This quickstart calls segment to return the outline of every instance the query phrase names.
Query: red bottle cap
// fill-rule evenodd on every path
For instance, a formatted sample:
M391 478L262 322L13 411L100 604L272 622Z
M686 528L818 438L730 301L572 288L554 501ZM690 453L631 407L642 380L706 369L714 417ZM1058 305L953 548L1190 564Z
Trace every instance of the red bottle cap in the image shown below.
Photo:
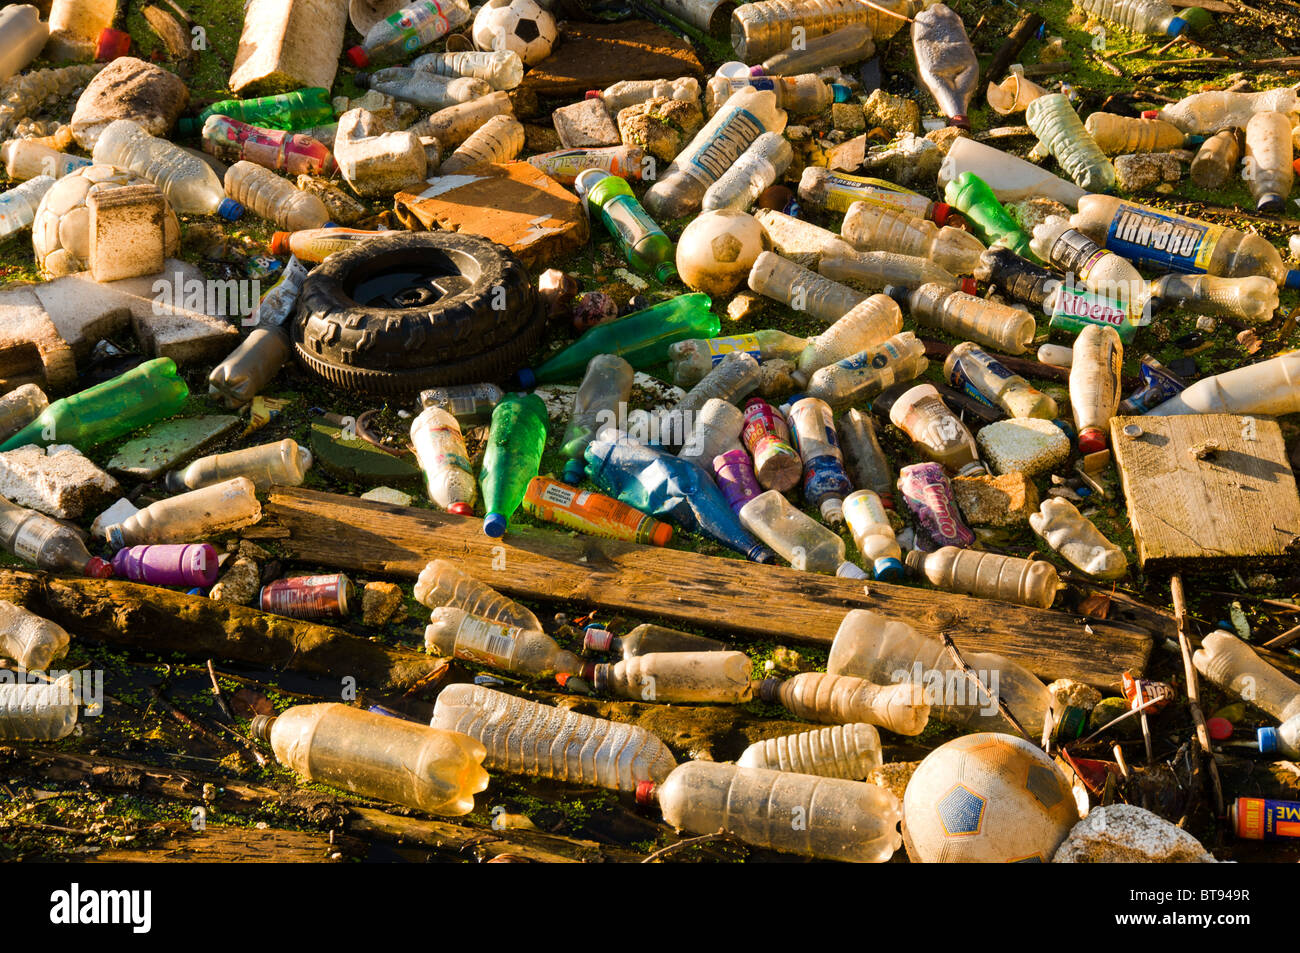
M978 294L978 283L974 278L966 277L959 279L959 290L967 294L974 296Z
M369 65L369 58L364 48L358 45L347 50L346 54L350 62L355 66L360 68Z
M108 62L127 54L130 48L131 38L129 34L112 28L105 28L101 32L97 40L95 60L99 62Z
M603 98L603 92L600 90L587 90L583 99Z
M670 540L673 534L673 528L669 523L659 522L651 536L650 541L653 545L660 546L666 545Z
M112 564L98 557L92 557L85 566L83 570L85 576L97 578L111 578L114 574Z
M638 782L635 792L635 797L636 803L643 806L647 806L653 803L655 799L654 794L656 787L655 782L648 780Z
M1106 449L1107 443L1105 432L1098 428L1087 428L1079 432L1078 445L1081 454L1086 455Z
M1141 118L1146 119L1159 119L1159 110L1146 110L1141 113Z
M468 502L458 502L449 505L448 512L458 515L473 516L473 508Z
M286 231L275 231L268 246L269 252L273 255L281 255L289 251L289 238L291 233Z
M933 204L932 219L938 225L943 226L947 221L952 211L952 207L948 204L943 202L936 202Z
M1222 741L1231 737L1234 732L1234 725L1229 721L1221 717L1212 717L1206 721L1206 726L1211 739L1218 741Z

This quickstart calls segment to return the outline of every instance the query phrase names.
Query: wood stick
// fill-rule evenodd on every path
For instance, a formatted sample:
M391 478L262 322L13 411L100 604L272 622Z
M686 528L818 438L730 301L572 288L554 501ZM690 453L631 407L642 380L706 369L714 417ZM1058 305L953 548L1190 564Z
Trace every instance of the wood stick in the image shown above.
M226 701L224 694L217 680L217 677L212 659L210 657L205 664L208 672L212 687L212 691L217 701L219 707L227 721L234 724L234 716Z
M995 702L1003 715L1015 728L1021 736L1032 743L1033 739L1011 710L999 693L995 696L985 687L979 677L964 659L949 634L945 632L941 634L941 640L948 652L970 681L977 687L981 694L990 698Z
M1274 650L1280 650L1300 640L1300 624L1288 630L1276 637L1263 644L1263 647Z
M983 74L984 82L977 94L977 99L982 99L989 84L1001 80L1011 64L1015 62L1026 44L1033 36L1044 21L1037 12L1028 12L1023 14L1007 38L997 50Z
M1216 760L1212 748L1205 717L1200 704L1198 674L1193 663L1191 647L1187 632L1187 610L1181 573L1176 572L1171 575L1171 594L1178 631L1178 639L1183 658L1185 675L1187 682L1188 705L1195 723L1197 736L1201 747L1207 758L1216 800L1217 817L1221 818L1225 816L1224 798Z

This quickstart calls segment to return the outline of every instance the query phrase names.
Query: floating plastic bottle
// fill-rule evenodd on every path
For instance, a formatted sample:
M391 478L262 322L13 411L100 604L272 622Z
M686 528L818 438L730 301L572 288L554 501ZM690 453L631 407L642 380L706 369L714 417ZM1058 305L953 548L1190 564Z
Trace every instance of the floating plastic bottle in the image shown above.
M1044 609L1050 608L1061 585L1055 567L1045 560L1032 560L963 548L945 546L934 552L909 551L906 561L909 569L931 584L946 591L970 594L981 598L996 599Z
M0 150L9 178L17 182L27 181L43 175L58 179L76 170L91 165L92 161L85 158L66 154L34 140L26 139L14 139L4 143Z
M142 177L157 185L177 213L195 215L218 215L232 222L242 217L244 209L237 199L227 196L215 171L205 161L167 140L154 137L131 119L118 119L108 124L95 143L93 157L95 162L113 165Z
M952 349L944 365L944 375L953 386L990 405L1000 407L1013 417L1034 417L1051 420L1057 416L1058 410L1055 400L1037 390L1023 378L1013 373L998 361L971 342L963 342Z
M72 677L68 675L53 683L13 682L0 683L0 741L53 741L67 736L75 729L78 717L78 700Z
M666 545L672 535L672 527L608 496L590 491L576 489L571 485L544 477L536 477L529 483L522 505L523 509L535 518L594 536L653 545Z
M717 640L657 625L646 623L637 626L626 635L619 637L598 626L588 626L584 631L584 651L608 652L622 655L625 659L657 653L686 652L712 652L727 651L729 646Z
M112 576L112 568L105 560L91 556L80 536L66 525L45 515L10 502L0 496L0 546L7 552L42 569L54 572L67 572L102 578Z
M912 439L913 450L964 476L986 473L986 468L980 463L974 438L964 424L947 406L932 384L920 384L902 394L890 409L890 420Z
M548 636L539 629L522 629L504 622L469 615L462 609L451 606L441 606L432 610L431 620L425 631L425 647L434 654L534 677L548 676L556 673L579 674L584 664L577 656L561 648Z
M754 469L754 463L748 452L743 449L732 449L714 457L712 463L713 473L716 482L734 513L738 514L745 504L763 492L763 488L758 482Z
M189 390L171 358L157 358L145 362L119 376L49 405L30 423L0 446L0 452L27 445L71 444L83 452L179 412L189 398Z
M410 439L418 462L425 476L428 495L435 504L451 513L462 515L472 515L477 489L471 464L459 423L453 415L436 405L425 409L413 420L410 431Z
M938 227L933 223L884 206L859 201L850 206L841 229L843 236L861 251L884 251L929 259L952 275L972 274L985 250L984 246L973 234L950 226Z
M483 80L463 77L449 78L407 67L390 67L371 73L358 73L353 78L359 88L372 90L427 110L436 111L472 102L493 93L491 87Z
M1207 11L1195 7L1185 8L1176 14L1173 7L1165 0L1074 0L1075 4L1082 10L1096 17L1121 26L1136 34L1178 36L1185 32L1201 29L1211 21Z
M574 784L632 792L643 782L662 782L677 764L671 753L657 736L638 726L606 720L516 697L480 685L452 684L439 691L430 725L436 729L468 735L487 749L483 764L490 771L531 775Z
M0 601L0 657L11 659L27 671L46 671L52 662L64 656L70 643L70 635L58 625L8 601Z
M961 17L943 3L935 3L917 14L911 26L911 37L920 80L935 99L941 113L948 118L951 126L970 128L966 114L978 84L979 66Z
M762 700L783 705L799 718L822 723L863 723L875 725L900 735L913 736L924 730L931 713L920 686L908 681L877 683L853 675L810 672L799 674L787 679L766 678L759 687Z
M674 384L680 387L690 387L702 380L706 374L729 354L739 351L746 352L759 362L775 359L789 360L799 356L808 344L809 339L795 336L779 330L768 329L735 336L680 341L668 347L668 361Z
M120 523L107 527L105 535L115 549L143 543L179 543L188 542L256 523L261 518L261 506L256 497L256 489L252 480L242 476L158 501L138 511Z
M1222 689L1234 693L1281 721L1289 721L1300 714L1300 685L1263 659L1247 644L1228 632L1217 631L1205 637L1200 648L1193 654L1193 663L1198 672Z
M0 194L0 239L4 239L25 229L31 227L42 198L57 181L54 177L47 175L38 175Z
M206 108L195 119L183 118L178 121L178 132L182 137L198 134L209 117L215 115L223 115L258 127L288 130L298 130L333 122L335 116L328 89L316 87L244 100L235 99L219 101Z
M481 163L504 163L515 159L524 148L525 134L523 125L512 117L499 115L492 117L442 161L438 169L438 176L454 175Z
M809 379L806 390L807 394L823 400L837 411L845 409L849 404L874 397L893 384L911 380L923 373L929 364L924 354L924 345L911 331L899 333L879 345L868 348L816 371Z
M961 292L953 292L937 284L926 284L911 292L907 298L911 315L920 325L936 328L952 335L1013 355L1025 353L1037 331L1034 316L1026 311Z
M736 92L676 157L646 194L646 209L659 220L675 219L698 212L706 190L733 165L748 146L764 132L783 133L786 125L786 113L777 107L775 93L746 87Z
M921 529L940 546L951 545L961 548L970 547L975 541L975 534L964 522L957 504L952 486L943 465L935 461L905 466L900 470L897 486L906 506L914 515Z
M835 322L855 306L866 299L867 295L807 269L771 252L764 251L757 257L748 277L749 288L828 324Z
M640 147L621 145L611 147L566 149L530 156L526 161L560 183L566 185L573 185L580 174L589 169L596 169L627 180L640 180L648 164L654 161Z
M281 441L203 457L193 462L183 469L169 472L166 479L168 492L177 493L209 486L242 476L250 479L259 492L265 492L273 485L300 486L313 461L311 452L287 437Z
M35 6L28 4L14 4L0 10L0 82L4 82L17 73L40 54L49 37L49 26L40 20L40 12Z
M486 789L489 778L482 765L486 753L484 745L470 736L335 703L293 706L278 716L256 716L250 730L253 736L270 744L278 761L308 780L346 790L356 794L441 815L458 816L470 813L474 806L473 795Z
M1127 571L1127 560L1123 552L1106 538L1071 502L1063 498L1053 497L1042 501L1039 511L1030 515L1029 522L1032 529L1047 545L1082 572L1094 578L1108 580L1123 578Z
M577 378L584 371L591 358L599 354L617 355L636 368L652 367L665 361L669 345L690 338L711 338L720 330L720 319L710 312L711 299L703 293L691 293L676 297L618 319L590 328L572 344L534 370L526 369L519 373L521 385L530 387L537 383L553 383Z
M114 574L119 578L155 585L209 588L217 582L220 570L217 549L208 543L196 544L170 544L133 546L119 550L114 556L112 562Z
M827 664L828 673L856 677L883 684L909 682L925 688L923 697L935 719L971 730L1002 731L1012 728L990 695L990 691L1004 702L1030 733L1040 732L1045 720L1051 716L1052 698L1045 685L1024 667L992 652L973 652L956 640L965 662L979 675L982 688L971 683L939 639L922 635L904 621L891 619L870 610L852 610L846 614L834 638Z
M494 589L460 569L456 564L447 560L437 559L429 562L420 573L413 590L414 597L422 604L431 609L444 606L458 608L469 615L503 623L527 631L541 631L541 624L530 610L502 595Z
M752 206L762 192L775 183L786 171L793 160L793 149L783 136L777 133L762 133L727 171L707 189L701 201L703 210L728 209L744 210Z
M1210 135L1227 128L1244 128L1254 114L1266 111L1274 111L1289 115L1300 113L1300 100L1293 85L1255 92L1231 92L1218 90L1193 94L1154 113L1154 117L1170 123L1188 134Z
M512 50L495 50L434 53L424 54L412 61L411 66L416 69L444 76L460 76L480 79L488 83L494 90L503 91L514 89L523 81L524 69L520 55Z
M1265 111L1254 114L1247 125L1245 133L1246 155L1244 177L1256 202L1257 211L1276 213L1284 209L1294 181L1291 118L1279 112Z
M845 560L845 545L842 538L792 506L778 490L768 490L746 503L739 513L740 520L746 528L799 570L830 573L846 578L864 579L868 576L861 568Z
M1152 416L1206 413L1279 416L1300 411L1300 351L1294 351L1254 364L1236 368L1195 382L1179 394L1148 412Z
M1175 126L1161 120L1124 116L1102 112L1092 112L1084 124L1086 130L1101 151L1107 155L1164 152L1183 147L1186 138L1185 134Z
M625 360L614 355L601 354L592 358L574 400L573 408L560 451L567 458L564 469L564 480L574 485L581 479L585 463L584 454L585 448L605 426L609 426L618 419L620 406L625 408L629 400L633 383L633 369Z
M808 340L805 347L798 353L798 367L792 376L800 386L806 386L811 375L822 368L867 349L881 344L902 330L902 313L896 302L887 295L875 294L855 306L821 334Z
M871 563L875 580L900 580L903 575L902 553L894 534L888 515L880 498L872 489L861 489L850 494L844 501L844 513L849 529L864 560Z
M1092 453L1106 448L1110 420L1117 412L1120 399L1123 347L1118 334L1113 328L1090 324L1080 332L1074 343L1069 384L1071 403L1081 454Z
M803 170L797 193L801 202L810 207L827 211L847 212L854 203L862 202L931 221L943 226L951 212L951 206L943 202L935 202L920 194L906 190L880 179L859 176L810 165Z
M740 651L722 651L653 653L626 658L616 663L587 664L584 675L597 693L648 702L677 703L742 703L751 700L750 659Z
M936 182L946 192L953 182L968 172L978 177L999 202L1010 203L1038 197L1053 199L1073 208L1086 191L1072 182L1055 175L1019 157L966 137L960 137L953 142L940 166Z
M925 284L935 284L954 291L963 290L973 294L978 289L972 279L959 279L928 259L886 251L873 251L823 256L817 268L823 276L840 282L852 282L854 286L878 290L890 287L915 288Z
M480 476L486 513L482 527L488 536L497 537L504 535L509 520L518 509L523 499L528 483L538 472L545 443L548 414L542 399L534 394L509 394L494 409Z
M329 213L322 201L315 195L299 190L289 181L261 166L246 160L242 160L229 167L225 176L225 187L228 194L248 210L288 231L319 228L329 221Z
M433 388L420 393L421 408L439 407L450 413L463 427L490 422L493 408L506 396L499 386L489 383L483 383Z
M762 62L763 73L770 76L792 76L817 72L825 68L863 61L871 58L876 49L872 31L864 26L839 28L833 32L809 39L799 48L789 48L776 52Z
M754 397L747 401L744 410L744 425L742 436L746 448L753 457L755 476L762 487L785 492L797 485L802 475L802 463L798 453L794 450L788 424L779 411L761 398Z
M1176 307L1211 316L1242 318L1258 324L1268 321L1279 306L1278 287L1270 277L1222 278L1206 275L1191 275L1169 274L1151 282L1151 295L1164 307Z
M375 61L395 60L432 43L470 20L470 8L466 0L420 0L403 6L385 18L378 21L367 31L362 43L347 50L347 55L353 66L364 67Z
M839 426L840 442L847 469L855 486L874 491L886 508L893 509L894 474L891 467L880 446L873 420L869 414L856 409L850 409L841 418Z
M1264 237L1153 209L1111 196L1090 195L1079 199L1079 211L1071 217L1070 224L1104 247L1136 265L1151 265L1167 270L1188 273L1205 273L1222 277L1270 276L1279 286L1300 287L1300 271L1287 269L1277 249Z
M874 726L863 723L852 723L770 738L750 745L737 760L737 766L852 780L864 780L883 763L879 734Z
M29 383L20 386L0 397L0 441L6 440L24 428L39 416L48 406L48 399L42 390L34 384Z
M286 172L291 175L307 174L329 176L336 170L336 164L328 147L309 136L272 129L263 129L222 116L213 116L206 121L201 134L203 150L227 162L246 160L273 171Z
M1024 257L1033 257L1028 236L1003 207L989 185L972 172L963 172L947 184L944 194L947 202L965 215L981 238L991 247L1004 247Z
M688 531L698 531L758 562L769 562L772 554L745 529L714 482L695 463L619 438L617 431L608 431L586 448L587 475L600 489L641 512L672 521Z
M696 414L692 422L682 421L683 446L678 453L679 458L690 460L707 469L717 456L741 447L740 438L744 424L743 413L733 404L718 398L709 398Z
M803 494L806 504L818 508L822 518L834 526L844 521L843 501L854 489L845 471L833 421L832 411L828 404L815 397L804 397L791 404L786 413L795 448L799 453L804 465Z
M1026 121L1040 141L1057 159L1061 166L1080 187L1092 192L1106 192L1115 186L1115 171L1113 165L1090 135L1065 95L1057 92L1035 99L1026 109Z
M1200 188L1212 190L1226 186L1233 178L1242 154L1240 134L1236 128L1222 130L1205 140L1201 145L1190 167L1190 179Z
M610 115L615 118L623 109L656 98L665 98L697 103L701 93L698 78L685 76L673 80L661 79L639 80L621 80L595 95L603 101ZM594 93L587 93L590 98Z
M678 766L655 792L666 821L678 829L701 835L723 830L751 845L822 859L879 863L887 861L903 842L897 828L903 817L898 798L886 788L862 782L754 768L724 763L693 761ZM805 823L791 824L791 818L805 818Z

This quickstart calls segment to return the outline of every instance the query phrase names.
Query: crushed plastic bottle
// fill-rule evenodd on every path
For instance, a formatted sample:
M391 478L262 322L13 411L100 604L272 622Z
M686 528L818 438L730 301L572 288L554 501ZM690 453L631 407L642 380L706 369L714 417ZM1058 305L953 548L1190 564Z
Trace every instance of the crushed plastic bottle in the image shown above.
M863 61L871 58L876 49L875 39L870 28L863 26L849 26L806 40L800 48L791 47L777 52L768 57L761 63L764 74L771 76L792 76L816 72L825 68Z
M407 67L390 67L370 73L357 73L353 78L359 88L375 91L426 110L436 111L472 102L493 92L488 83L479 79L463 77L450 78Z
M620 406L625 409L630 398L634 373L631 365L621 358L611 354L601 354L592 357L574 400L573 409L563 437L561 452L566 458L563 477L566 483L575 484L581 479L585 465L584 450L601 430L618 420Z
M864 579L869 577L862 569L845 559L845 545L842 538L792 506L777 489L764 492L747 503L738 513L742 524L795 568L804 571L832 573L845 578Z
M1104 112L1092 112L1084 124L1086 130L1101 151L1108 156L1126 154L1165 152L1183 147L1186 135L1176 127L1162 120L1123 116Z
M960 548L970 547L975 541L975 534L963 521L951 483L943 465L936 462L907 465L900 470L897 486L907 508L913 513L921 530L940 546L950 545Z
M762 768L798 774L806 774L850 780L863 780L883 763L879 734L874 726L862 722L827 727L768 739L751 744L736 761L737 766L748 768Z
M514 50L494 50L490 51L475 51L432 53L421 55L411 62L412 68L448 77L460 76L480 79L488 83L496 91L506 91L516 88L522 82L524 71L522 60Z
M286 172L291 175L309 174L329 177L336 171L336 164L328 147L309 136L277 130L264 129L222 116L213 116L206 121L201 134L203 150L227 162L249 161L273 171Z
M693 426L686 428L684 420L682 435L683 443L677 457L692 461L707 469L717 456L741 448L740 436L744 426L743 412L731 403L718 398L709 398L694 417Z
M772 252L764 251L758 255L749 274L748 285L751 290L771 298L828 324L835 322L855 306L866 299L867 295L794 263Z
M823 256L817 268L823 276L841 282L851 282L854 286L877 290L893 287L916 288L926 284L936 284L953 291L962 290L973 294L978 289L972 279L959 279L928 259L886 251L873 251Z
M841 230L842 235L860 251L884 251L929 259L952 275L967 275L973 272L985 250L983 243L971 233L950 226L938 227L933 223L883 206L857 201L847 210Z
M1114 167L1087 130L1065 95L1054 93L1036 99L1026 108L1026 121L1040 141L1056 158L1061 166L1080 187L1092 192L1107 192L1116 185Z
M481 163L505 163L514 160L525 147L525 131L522 123L509 116L497 115L489 119L440 163L438 170L438 176L455 175Z
M110 164L138 175L156 184L177 213L195 215L217 215L229 221L235 221L243 215L244 208L234 197L228 197L215 171L203 160L169 141L151 136L146 130L130 119L118 119L107 125L96 141L93 152L94 162Z
M596 625L589 625L584 631L584 651L608 652L622 655L625 659L657 653L682 652L710 652L727 651L729 646L717 640L653 624L645 623L637 626L626 635L619 637Z
M1221 131L1206 139L1201 145L1190 167L1190 178L1198 187L1211 190L1223 188L1232 179L1242 154L1239 132L1235 127Z
M910 437L914 451L964 476L978 475L988 472L979 459L974 438L965 425L948 407L935 387L930 384L920 384L907 391L896 400L890 410L890 421Z
M1030 515L1029 520L1032 529L1046 544L1083 573L1097 579L1110 580L1122 578L1127 572L1127 560L1123 552L1106 538L1069 500L1058 497L1042 500L1039 511Z
M142 543L184 543L256 523L261 517L261 506L256 497L256 487L250 478L241 476L155 502L133 514L125 520L106 528L105 536L115 549Z
M1210 135L1228 128L1244 128L1255 113L1273 110L1288 115L1300 114L1300 100L1293 85L1255 92L1233 92L1217 90L1193 94L1150 115L1170 123L1188 134Z
M242 476L250 479L259 492L265 492L273 485L300 486L313 462L312 452L288 438L280 441L207 456L194 461L183 469L168 472L165 483L169 492L177 493L209 486Z
M798 355L798 366L792 377L801 386L806 386L811 376L820 369L884 342L902 331L902 313L896 302L887 295L876 294L856 305L821 334L809 339Z
M779 411L761 398L755 397L747 401L744 410L744 424L742 435L745 447L753 457L755 477L763 488L785 492L797 485L802 475L802 461L792 445L792 440L787 421Z
M0 657L11 659L27 671L46 671L52 661L62 658L66 653L71 640L69 634L60 626L8 601L0 601Z
M689 432L698 413L709 400L718 399L731 404L737 404L755 390L760 382L759 363L746 351L737 351L727 355L666 414L666 421L660 432L675 433L668 428L679 427L684 443L689 437Z
M899 735L916 736L924 730L931 714L931 706L925 701L922 687L909 681L876 683L854 675L813 672L805 672L784 680L775 678L765 679L760 686L760 696L765 702L782 704L799 718L820 723L863 723L875 725Z
M806 393L825 401L835 411L844 410L849 404L874 397L893 384L905 382L920 376L928 366L924 345L913 332L904 331L879 344L819 369L809 378Z
M67 572L102 578L113 575L111 565L98 557L92 557L79 534L64 524L43 514L18 505L0 497L0 546L7 552L42 569L54 572Z
M946 5L936 2L917 14L911 25L911 37L919 78L933 97L942 114L948 118L950 125L967 129L970 125L966 115L978 84L979 66L961 17Z
M873 419L869 414L855 408L846 412L841 418L839 426L840 442L844 455L846 466L855 486L874 491L888 510L894 508L893 493L895 479L891 467L880 446Z
M735 336L691 339L674 343L668 347L668 361L674 384L680 387L690 387L702 380L706 374L729 354L739 351L746 352L759 362L780 359L789 360L800 356L808 345L809 339L795 336L779 330L766 329Z
M48 405L48 400L44 392L37 386L29 383L21 385L0 397L0 441L4 441L27 426L41 414Z
M1242 318L1257 324L1267 322L1279 306L1278 286L1270 277L1222 278L1206 275L1168 274L1152 281L1150 288L1151 297L1160 302L1161 307L1178 307L1203 315Z
M965 293L952 291L938 284L925 284L909 293L901 292L900 297L905 294L910 314L917 323L1013 355L1023 354L1032 342L1037 330L1033 315L1023 310Z
M536 394L509 394L494 409L480 476L486 513L483 523L484 534L495 538L504 535L508 522L522 502L528 483L538 472L545 443L548 414L544 402Z
M908 569L932 585L950 592L967 593L984 599L996 599L1045 609L1050 608L1061 585L1055 567L1045 560L1032 560L963 548L945 546L933 552L909 551L906 560Z

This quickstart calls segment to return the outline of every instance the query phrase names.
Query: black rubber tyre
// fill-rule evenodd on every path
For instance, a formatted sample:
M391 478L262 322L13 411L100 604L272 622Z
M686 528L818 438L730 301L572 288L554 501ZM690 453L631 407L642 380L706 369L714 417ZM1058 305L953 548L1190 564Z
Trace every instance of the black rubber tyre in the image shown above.
M313 271L305 283L291 333L296 353L309 369L334 384L375 394L400 395L445 382L448 375L459 377L499 364L508 375L511 360L520 363L539 342L546 320L538 318L539 301L525 266L505 247L480 237L446 232L402 233L376 238L334 255Z

